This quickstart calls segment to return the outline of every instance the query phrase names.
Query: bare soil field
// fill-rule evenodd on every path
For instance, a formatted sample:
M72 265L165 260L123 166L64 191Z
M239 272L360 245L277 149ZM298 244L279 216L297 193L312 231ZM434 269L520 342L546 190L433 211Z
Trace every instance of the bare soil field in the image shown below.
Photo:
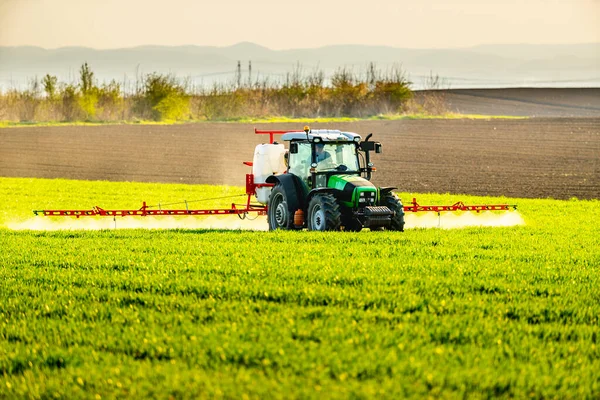
M401 191L420 193L429 192L520 197L565 199L576 197L581 199L600 198L600 118L535 118L524 120L425 120L369 121L349 123L309 124L314 128L332 128L357 132L363 135L374 133L373 139L383 143L383 153L373 157L378 170L373 179L377 184L395 186ZM0 177L29 177L95 180L244 185L244 174L251 170L241 162L252 160L255 145L268 140L268 136L258 136L253 133L254 124L202 123L170 126L133 125L84 127L71 126L0 129ZM298 124L256 124L261 129L302 129Z
M494 115L541 117L600 117L600 88L509 88L507 89L464 89L429 91L416 91L415 95L417 99L430 93L434 93L439 96L449 111L465 114Z

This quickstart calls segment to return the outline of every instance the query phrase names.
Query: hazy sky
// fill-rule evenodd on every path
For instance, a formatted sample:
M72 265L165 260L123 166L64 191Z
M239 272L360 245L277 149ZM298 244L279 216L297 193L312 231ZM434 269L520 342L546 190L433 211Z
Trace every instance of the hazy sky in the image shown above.
M412 48L459 47L491 43L561 43L600 42L600 0L430 0L426 1L388 0L256 0L252 1L218 0L0 0L0 46L33 45L49 48L68 46L83 46L99 48L116 48L149 44L166 45L205 45L226 46L247 40L274 49L317 47L333 44L365 44Z

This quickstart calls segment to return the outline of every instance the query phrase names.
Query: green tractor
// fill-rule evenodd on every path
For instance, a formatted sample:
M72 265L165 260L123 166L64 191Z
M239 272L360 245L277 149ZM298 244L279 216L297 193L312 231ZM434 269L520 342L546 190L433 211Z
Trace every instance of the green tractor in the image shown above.
M394 187L377 187L370 182L372 172L376 170L370 160L370 152L381 153L381 143L370 141L370 133L363 142L358 134L336 130L311 130L306 126L304 131L283 133L282 140L289 142L289 150L285 155L286 173L268 176L266 182L274 185L269 195L267 216L270 230L282 229L287 230L308 228L317 231L359 231L363 229L404 231L404 209L400 200L392 191Z

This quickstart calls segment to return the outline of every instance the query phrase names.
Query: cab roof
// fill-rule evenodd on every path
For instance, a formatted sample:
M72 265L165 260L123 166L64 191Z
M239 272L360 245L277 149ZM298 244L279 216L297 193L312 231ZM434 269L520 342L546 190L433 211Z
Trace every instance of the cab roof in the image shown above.
M360 140L361 136L355 133L351 132L342 132L339 130L318 129L314 129L309 131L308 136L311 141L316 138L320 138L324 142L354 141L357 136ZM289 132L282 135L281 139L286 141L299 140L306 140L307 136L305 132Z

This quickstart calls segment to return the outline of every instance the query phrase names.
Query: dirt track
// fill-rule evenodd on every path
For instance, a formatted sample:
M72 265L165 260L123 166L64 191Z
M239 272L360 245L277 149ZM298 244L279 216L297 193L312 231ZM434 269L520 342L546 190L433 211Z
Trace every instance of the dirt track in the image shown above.
M429 120L373 121L354 123L318 124L322 128L335 128L357 132L364 135L370 132L383 144L384 154L373 156L378 170L374 179L377 184L397 186L401 191L503 195L517 197L600 198L600 118L542 118L525 120ZM198 183L244 185L244 174L250 171L241 161L251 161L255 145L268 139L253 135L253 125L219 123L165 126L115 126L0 129L0 177L32 177L122 181ZM295 124L264 124L257 127L276 129L298 129Z

